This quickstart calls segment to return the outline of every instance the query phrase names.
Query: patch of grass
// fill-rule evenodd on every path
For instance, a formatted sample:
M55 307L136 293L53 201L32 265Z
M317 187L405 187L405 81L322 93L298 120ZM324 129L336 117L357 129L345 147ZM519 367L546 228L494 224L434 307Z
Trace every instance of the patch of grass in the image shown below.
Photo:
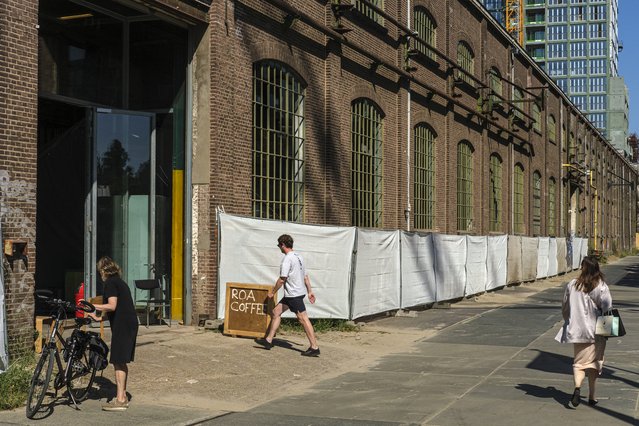
M29 354L17 359L9 366L8 370L0 375L0 410L8 410L22 406L25 402L34 368L35 368L35 358L33 354Z
M360 328L351 321L340 319L310 319L316 333L323 333L331 331L350 332L358 331ZM304 332L303 328L296 318L283 318L280 327L281 331L298 332Z

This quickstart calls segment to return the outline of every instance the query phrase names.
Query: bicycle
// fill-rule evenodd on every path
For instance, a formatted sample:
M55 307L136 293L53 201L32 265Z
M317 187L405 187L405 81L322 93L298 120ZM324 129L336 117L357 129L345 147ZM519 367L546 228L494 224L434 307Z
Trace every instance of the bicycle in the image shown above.
M88 395L96 375L96 370L106 368L106 353L109 349L96 332L82 331L80 327L91 323L91 318L75 318L75 326L71 336L64 340L60 328L60 322L67 318L67 311L74 310L91 313L95 311L95 307L91 303L81 300L77 306L69 302L51 297L52 293L46 290L38 290L35 297L55 308L55 312L52 316L53 322L46 345L35 368L28 393L26 409L26 416L31 419L39 411L50 384L55 365L57 365L57 373L53 381L54 397L57 397L57 391L66 386L69 398L74 407L79 410L77 403L83 401Z

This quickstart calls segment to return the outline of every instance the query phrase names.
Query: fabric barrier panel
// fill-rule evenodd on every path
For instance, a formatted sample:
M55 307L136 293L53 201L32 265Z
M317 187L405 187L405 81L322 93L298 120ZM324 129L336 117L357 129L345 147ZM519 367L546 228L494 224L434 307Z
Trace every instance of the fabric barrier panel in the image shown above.
M218 318L224 318L226 287L227 282L274 285L279 273L279 267L283 255L276 246L278 237L282 234L290 234L294 240L294 249L304 258L305 264L317 302L312 304L305 300L310 318L329 318L350 319L350 288L352 261L355 233L355 227L336 227L307 225L269 220L263 220L220 214L219 224L220 232L220 255L218 293ZM282 289L276 297L284 295Z
M537 279L544 278L548 276L549 264L549 258L548 260L550 239L549 237L539 237L538 242L537 271L536 276Z
M468 296L484 292L488 281L487 274L487 258L488 246L487 237L477 236L466 236L467 245L466 278L465 296Z
M508 272L507 279L507 283L509 284L522 282L523 273L522 268L522 240L520 236L515 236L509 235L508 238L507 271Z
M589 246L588 242L590 241L587 238L582 241L581 251L580 264L581 267L581 260L582 262L584 258L588 256Z
M2 262L0 262L0 374L8 369L8 332L6 322L5 293L3 278L4 274ZM2 240L1 224L0 226L0 242Z
M579 269L581 262L581 247L583 239L581 238L574 238L573 240L572 251L573 254L572 259L572 269L574 270Z
M352 304L351 315L352 319L400 308L400 300L400 231L380 231L357 229L355 265L355 276L352 288Z
M423 235L416 233L412 233L402 232L401 237L401 308L406 308L436 302L436 288L434 258L432 240L432 234Z
M557 242L555 238L549 238L548 262L548 276L554 276L558 274L558 265Z
M567 257L566 238L562 237L563 238L556 238L557 248L557 265L558 273L563 273L567 272Z
M508 244L508 235L503 235L499 236L487 236L487 279L486 290L492 290L506 285L507 281L507 266Z
M537 273L537 262L534 260L538 259L538 239L535 237L522 237L522 276L522 281L534 281ZM524 258L527 261L523 261Z
M435 256L435 265L436 291L437 301L444 301L463 297L466 283L466 270L465 265L467 256L466 253L466 236L433 234L433 245Z

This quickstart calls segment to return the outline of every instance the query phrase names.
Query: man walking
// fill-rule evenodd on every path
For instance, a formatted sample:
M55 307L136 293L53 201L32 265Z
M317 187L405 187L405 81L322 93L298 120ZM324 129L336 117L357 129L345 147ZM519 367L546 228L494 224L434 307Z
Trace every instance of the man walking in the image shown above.
M283 285L284 289L284 296L275 307L273 311L268 335L263 339L256 341L269 351L273 346L273 339L281 322L281 315L288 309L295 313L300 323L303 327L310 344L309 348L300 354L304 356L319 356L320 352L316 339L313 327L307 313L303 299L307 294L310 302L315 304L315 296L312 291L309 277L306 273L302 257L293 251L293 239L290 235L284 234L278 238L277 246L284 255L280 267L280 273L273 289L269 291L268 297L272 298Z

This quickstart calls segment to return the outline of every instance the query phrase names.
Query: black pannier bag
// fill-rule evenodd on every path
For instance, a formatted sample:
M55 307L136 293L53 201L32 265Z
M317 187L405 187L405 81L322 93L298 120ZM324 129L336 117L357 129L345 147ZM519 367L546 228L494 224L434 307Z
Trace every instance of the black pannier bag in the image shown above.
M88 343L89 345L89 361L92 367L93 365L97 370L101 370L105 369L108 365L108 355L109 349L107 345L100 337L97 333L90 332L90 335Z

